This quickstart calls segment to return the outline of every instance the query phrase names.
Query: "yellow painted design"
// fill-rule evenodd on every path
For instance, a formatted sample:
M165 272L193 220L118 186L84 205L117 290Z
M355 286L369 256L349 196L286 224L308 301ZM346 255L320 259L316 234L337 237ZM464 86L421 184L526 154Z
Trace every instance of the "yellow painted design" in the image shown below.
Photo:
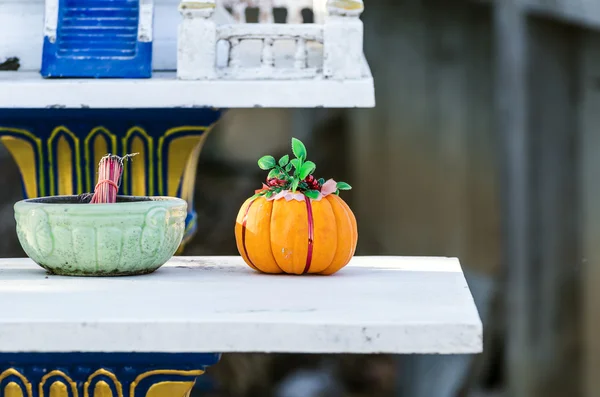
M94 390L94 397L113 397L113 394L111 390L109 385L104 381L100 381L96 383Z
M38 173L37 177L34 172L32 178L38 182L35 187L39 186L39 189L36 189L37 193L29 196L31 198L42 196L46 196L45 183L43 176L43 166L44 160L42 149L42 143L41 139L37 137L30 132L26 130L14 128L0 127L0 136L3 133L8 133L17 135L21 135L29 138L35 142L37 152L39 161L37 164ZM23 154L20 153L14 153L8 149L15 161ZM22 169L21 171L22 175L23 173ZM28 175L27 178L31 178ZM39 178L39 180L35 179Z
M328 5L328 6L336 8L338 8L346 10L363 10L364 6L362 2L355 1L351 0L338 0L334 1L331 1Z
M187 397L190 393L195 383L196 382L161 382L151 386L147 392L145 397Z
M96 383L94 390L94 397L123 397L122 385L118 380L116 376L112 373L103 369L99 369L90 376L84 385L84 397L90 397L89 389L93 379L99 376L103 376L107 377L113 381L115 388L117 392L117 396L113 396L112 392L109 385L105 381L101 380Z
M181 132L196 131L202 133L200 137L203 140L197 144L201 145L207 134L211 130L214 124L208 127L192 126L185 126L177 127L167 130L165 134L159 138L157 151L158 159L158 174L159 194L165 194L164 184L163 165L164 160L162 154L166 138L170 136ZM171 183L171 178L175 179L178 183L181 177L178 173L176 177L172 177L171 169L169 167L169 186ZM171 159L171 151L169 148L169 162ZM187 157L182 156L184 161Z
M50 387L49 397L68 397L68 392L67 388L65 384L59 381L55 381Z
M90 168L90 172L88 172L86 184L87 192L92 192L95 181L95 175L100 158L108 153L116 154L117 148L117 137L107 129L100 126L91 130L84 140L85 162ZM107 146L110 141L110 150Z
M77 188L76 194L82 193L83 184L82 183L82 174L80 160L80 149L79 140L74 133L64 126L59 126L53 130L49 139L48 140L48 149L49 163L50 195L56 195L54 170L53 145L54 140L60 135L60 137L66 139L67 135L70 138L74 147L75 157L75 164L74 164L76 172ZM60 173L60 164L61 158L60 153L57 148L59 171ZM58 176L61 180L66 178ZM72 180L72 175L68 178ZM62 186L64 190L66 186ZM67 144L69 143L67 139Z
M4 397L24 397L23 394L21 387L16 383L15 382L11 382L6 385L6 386L4 390Z
M72 152L71 148L67 140L64 136L60 136L57 145L57 168L59 177L58 182L58 195L73 195L73 175Z
M190 391L195 382L162 382L151 387L145 397L184 397L186 392ZM205 373L201 370L192 370L188 371L178 370L154 370L143 373L137 376L130 386L130 397L135 397L135 390L138 384L143 380L149 377L157 375L168 375L191 376L197 377ZM192 385L180 395L174 393L184 388L178 384ZM150 392L155 386L164 384L165 385L155 390L154 394L150 395Z
M185 137L177 138L170 142L168 150L168 163L167 167L168 171L167 188L166 194L171 197L176 195L189 159L191 154L202 140L202 136L183 136ZM166 193L162 190L161 190L162 194Z
M139 153L131 162L130 169L123 172L123 182L125 194L133 194L129 191L128 184L128 179L131 175L133 179L132 188L134 196L139 194L135 191L145 191L141 195L147 194L154 195L153 154L153 138L147 134L145 130L139 127L131 127L122 141L124 154ZM148 149L146 154L141 136L146 140ZM145 174L146 163L150 163L147 178ZM145 183L148 179L148 192L146 192ZM135 149L139 146L138 150ZM143 185L143 189L140 187Z
M44 386L47 381L52 377L57 377L62 379L60 380L55 380L52 384L50 388L50 397L68 397L68 391L66 385L68 384L71 389L73 397L78 397L77 385L70 377L63 372L58 370L54 370L46 374L41 380L39 387L39 397L44 397Z
M147 195L146 188L146 176L145 172L146 166L146 156L144 144L140 137L135 136L133 139L131 145L131 149L133 153L138 153L134 161L132 162L131 167L132 186L131 187L133 196L143 196ZM150 167L152 167L151 163Z
M94 155L93 158L93 162L91 166L92 169L96 170L99 164L101 159L108 153L108 145L106 140L103 135L98 135L94 140L93 147L93 151Z
M23 180L26 193L28 197L37 197L37 187L35 152L35 148L28 141L10 136L5 136L0 139L12 156L19 169Z
M212 128L205 132L189 157L187 163L183 176L182 185L181 197L186 200L189 206L191 206L193 202L194 190L196 178L197 168L199 156L206 140L209 134L212 130Z
M21 373L14 369L12 368L6 370L0 374L0 383L5 379L10 376L16 376L22 382L25 387L27 393L27 397L32 397L32 387L28 380ZM14 382L10 382L9 385L14 384L19 388L19 395L14 397L22 397L22 391L18 384ZM5 394L5 397L9 397L9 395ZM5 393L8 391L5 388Z

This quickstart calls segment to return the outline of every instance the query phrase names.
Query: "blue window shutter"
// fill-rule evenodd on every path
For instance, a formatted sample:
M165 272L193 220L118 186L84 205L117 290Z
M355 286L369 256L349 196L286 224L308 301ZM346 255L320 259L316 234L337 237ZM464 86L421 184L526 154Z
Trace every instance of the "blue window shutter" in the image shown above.
M138 37L140 7L139 0L59 0L58 20L56 38L53 43L48 37L44 37L44 43L41 74L45 77L77 77L144 78L151 77L152 51L152 41L141 42Z

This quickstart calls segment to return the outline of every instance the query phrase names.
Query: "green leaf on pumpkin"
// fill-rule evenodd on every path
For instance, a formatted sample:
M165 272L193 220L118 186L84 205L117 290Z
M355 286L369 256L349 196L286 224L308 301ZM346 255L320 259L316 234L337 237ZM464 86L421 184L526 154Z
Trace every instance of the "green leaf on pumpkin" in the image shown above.
M304 191L305 196L310 198L311 199L317 199L319 196L319 191L315 190L310 190L305 192Z
M284 167L289 163L289 155L285 155L279 159L279 166Z
M273 168L269 173L267 178L269 179L278 177L280 173L279 169Z
M297 190L299 182L300 182L299 180L295 178L292 183L291 189L294 193Z
M316 168L316 164L311 161L306 161L302 166L300 170L299 176L301 180L305 179L306 177L312 173Z
M273 191L269 190L268 192L267 190L266 197L268 198L273 197L271 196L275 193Z
M301 160L305 160L307 155L307 153L305 145L299 140L295 138L292 138L292 151L293 153L296 157L297 158Z
M352 188L348 183L342 182L337 182L337 189L342 190L351 190Z
M286 172L290 172L292 170L293 166L290 162L289 164L288 164L285 166L285 170Z
M275 167L276 163L274 157L269 155L267 155L262 157L258 160L258 164L261 169L265 170L269 170L274 167Z
M325 182L324 178L319 178L318 181L319 185L323 185Z

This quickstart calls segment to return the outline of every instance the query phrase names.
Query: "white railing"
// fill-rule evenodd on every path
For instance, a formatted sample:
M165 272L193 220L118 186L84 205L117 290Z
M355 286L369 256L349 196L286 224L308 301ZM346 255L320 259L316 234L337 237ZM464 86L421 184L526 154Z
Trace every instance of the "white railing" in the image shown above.
M230 79L275 79L306 78L315 77L322 69L314 67L309 67L307 42L323 43L323 31L322 26L311 24L298 25L292 24L288 25L270 24L265 25L255 24L242 24L238 25L225 25L217 28L217 40L229 43L227 67L217 69L220 77ZM293 54L293 67L289 68L275 67L275 49L274 44L279 40L293 41L296 45ZM255 40L261 43L260 48L260 65L256 67L244 67L244 60L241 44L243 40Z
M221 25L217 26L213 18L216 0L183 0L180 5L180 11L183 17L179 27L178 48L178 77L185 80L238 79L302 79L319 77L342 80L361 78L363 71L363 25L359 18L363 8L362 0L327 0L328 15L323 24L282 24L268 23L252 24L242 23ZM316 64L309 62L309 50L322 45L322 54L317 57ZM293 48L286 47L288 51L284 55L276 44L281 41L294 43ZM292 58L291 65L277 64L276 58ZM217 62L219 51L226 51L224 66ZM241 48L245 42L261 43L246 50ZM259 65L249 65L248 59L254 57L260 58Z

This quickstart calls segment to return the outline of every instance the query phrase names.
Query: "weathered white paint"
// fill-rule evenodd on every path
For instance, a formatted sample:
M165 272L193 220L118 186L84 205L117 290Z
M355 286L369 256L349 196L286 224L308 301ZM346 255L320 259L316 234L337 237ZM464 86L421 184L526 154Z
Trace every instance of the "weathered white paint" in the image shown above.
M19 59L22 69L33 70L39 70L41 66L42 47L44 35L44 2L40 0L0 0L0 44L0 62L4 62L7 58L16 57Z
M246 39L260 39L271 38L275 40L285 39L300 38L314 41L323 42L323 27L316 24L226 24L218 27L217 31L218 39L223 40L227 40L234 37Z
M195 1L182 1L179 7L180 12L182 16L182 20L179 25L179 33L177 62L178 78L188 80L196 78L203 79L213 79L217 77L216 73L217 51L216 24L212 17L214 13L216 4L214 0Z
M226 52L223 57L230 60L223 65L217 62L216 76L221 79L242 80L256 79L265 80L296 79L310 79L322 74L322 50L313 44L323 42L323 32L322 25L310 24L297 25L269 24L229 24L217 26L217 41L228 43L231 47L223 47L222 51ZM260 52L260 59L256 54Z
M153 35L153 15L154 7L153 0L139 0L139 12L138 35L138 40L141 42L151 42Z
M295 80L297 84L302 84L302 79L311 79L318 76L321 72L321 69L313 68L294 69L276 68L265 66L260 67L248 68L226 68L218 70L218 76L223 79L230 80Z
M4 303L0 315L0 352L104 352L286 352L309 353L416 353L465 354L482 352L482 325L458 260L444 258L356 257L348 267L332 277L262 275L254 272L237 257L175 258L153 275L124 278L69 278L50 276L27 259L0 259L0 301Z
M219 67L217 60L218 52L209 46L216 46L213 32L215 25L210 12L186 12L189 0L183 0L182 5L182 13L184 17L180 25L178 60L178 78L186 80L222 79L238 80L257 79L290 79L303 80L322 77L340 80L349 79L359 79L364 77L361 62L363 58L363 25L359 18L364 6L361 0L344 0L328 1L327 6L331 16L326 19L324 24L283 24L265 23L253 24L239 23L216 26L216 41L228 43L223 50L228 52L226 65ZM241 60L242 53L252 59L252 54L244 53L241 48L248 42L259 40L262 44L256 54L261 60L259 67L250 67ZM320 62L312 68L308 64L309 54L307 43L313 42L324 44ZM282 67L275 59L277 53L294 61L287 67ZM272 11L272 1L268 0L268 4L259 1L256 5L262 10L266 7ZM282 41L292 42L291 51L289 44L281 49L273 45ZM239 4L248 5L247 1L237 2L228 5L234 7ZM210 65L214 65L215 71L206 70ZM271 17L263 17L266 22ZM284 54L286 47L289 52ZM199 2L192 4L204 4Z
M357 66L363 56L363 24L357 17L332 15L328 17L324 26L324 49L323 60L324 76L337 79L352 79L360 77L360 70Z
M185 80L207 80L214 79L237 80L273 80L310 79L319 75L322 70L322 51L313 45L307 47L306 41L321 43L323 39L322 25L310 24L297 25L289 24L224 24L217 26L211 18L214 8L206 6L207 2L182 2L180 9L183 19L180 25L180 34L178 58L178 78Z
M366 61L362 61L364 78L338 81L322 79L290 80L243 80L239 81L223 80L198 80L194 81L178 80L174 72L155 72L151 79L44 79L36 72L0 72L0 91L5 95L0 95L0 108L39 108L56 107L79 108L154 108L187 107L247 108L259 107L280 108L308 108L321 107L334 108L373 107L375 103L373 80Z
M44 36L47 37L50 42L54 43L56 39L56 34L58 22L59 3L58 0L45 0L45 15Z
M324 26L324 58L323 62L324 74L326 77L338 79L351 79L360 77L360 70L356 67L363 56L363 23L359 18L364 8L362 0L327 0L327 8L329 15L326 19Z

